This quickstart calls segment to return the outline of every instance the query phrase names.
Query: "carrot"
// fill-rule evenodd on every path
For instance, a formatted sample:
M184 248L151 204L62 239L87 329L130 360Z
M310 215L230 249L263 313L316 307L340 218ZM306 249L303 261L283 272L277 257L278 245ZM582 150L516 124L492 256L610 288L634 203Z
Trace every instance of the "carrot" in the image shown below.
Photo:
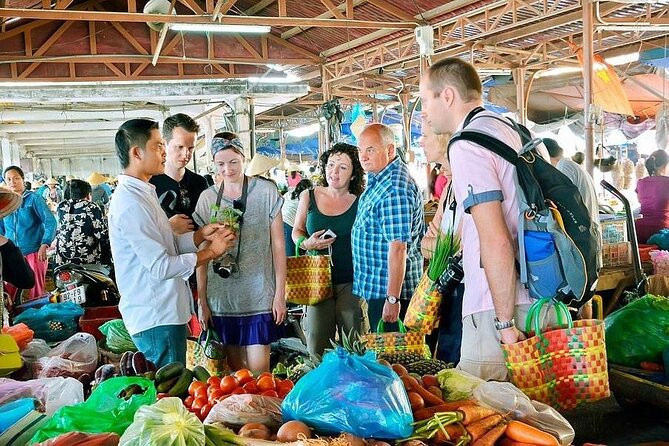
M473 405L477 403L472 400L458 400L460 401L447 402L443 404L423 408L418 410L414 412L414 419L417 421L423 420L432 417L435 413L453 411L457 409L462 406L469 405Z
M476 405L463 405L456 410L462 414L462 421L465 426L471 424L488 417L497 414L494 410L483 407Z
M559 446L558 440L552 435L534 427L519 421L513 420L508 423L506 432L506 436L514 441L528 443L540 446Z
M481 438L474 442L472 446L494 446L496 442L504 433L506 429L506 424L500 424L489 431Z
M443 444L449 442L455 442L464 435L468 435L463 425L459 424L444 425L442 431L441 427L436 429L436 434L433 438L434 442L438 444Z
M445 402L440 398L431 393L421 386L415 378L409 375L405 375L400 377L405 386L410 386L410 390L412 390L419 394L423 399L426 406L433 406L445 404Z
M503 417L499 414L495 414L470 424L466 428L472 439L473 442L483 437L485 434L503 421Z
M499 446L537 446L532 444L528 443L514 441L507 437L503 437L499 442Z

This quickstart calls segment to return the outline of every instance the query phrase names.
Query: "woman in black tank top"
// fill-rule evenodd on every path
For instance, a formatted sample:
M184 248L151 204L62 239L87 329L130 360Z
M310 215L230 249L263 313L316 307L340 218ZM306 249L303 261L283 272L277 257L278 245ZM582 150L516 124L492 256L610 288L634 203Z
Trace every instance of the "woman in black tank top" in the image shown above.
M357 147L347 144L339 143L322 155L320 160L322 180L320 186L301 194L292 235L293 239L301 249L330 254L332 261L333 297L316 305L307 307L306 316L306 328L307 346L310 353L323 354L324 349L330 347L329 339L334 339L337 332L347 334L352 330L362 334L366 311L364 300L352 294L353 266L351 251L351 229L357 213L358 199L364 188L364 172L358 158ZM334 237L328 236L333 233Z

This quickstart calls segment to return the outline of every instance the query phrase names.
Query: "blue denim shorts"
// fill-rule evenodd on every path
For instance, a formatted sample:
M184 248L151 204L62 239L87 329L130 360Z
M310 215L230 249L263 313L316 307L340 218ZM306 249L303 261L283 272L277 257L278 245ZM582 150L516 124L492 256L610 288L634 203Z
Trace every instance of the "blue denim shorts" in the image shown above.
M187 325L167 325L152 328L138 333L132 336L132 339L139 350L152 362L159 368L169 363L179 361L186 365L186 351Z

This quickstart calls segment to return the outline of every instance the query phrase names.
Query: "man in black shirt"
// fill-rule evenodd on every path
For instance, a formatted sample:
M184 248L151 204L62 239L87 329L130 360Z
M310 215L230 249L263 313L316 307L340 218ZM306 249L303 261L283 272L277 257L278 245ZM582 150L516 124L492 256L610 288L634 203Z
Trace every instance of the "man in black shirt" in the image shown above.
M186 168L192 157L195 147L199 130L199 126L192 118L184 114L180 113L169 117L164 121L162 131L166 146L166 154L165 173L151 178L150 183L154 185L161 205L169 219L172 229L176 234L180 234L197 229L192 219L192 215L200 195L208 186L205 178Z

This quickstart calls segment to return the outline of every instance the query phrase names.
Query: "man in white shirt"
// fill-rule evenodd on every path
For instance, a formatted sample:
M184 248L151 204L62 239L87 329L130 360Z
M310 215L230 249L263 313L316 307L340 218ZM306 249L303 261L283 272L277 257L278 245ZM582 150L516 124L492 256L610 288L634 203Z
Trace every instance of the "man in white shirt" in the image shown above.
M116 149L123 171L111 202L109 214L109 231L117 283L121 296L119 308L128 331L140 351L158 367L174 361L185 362L186 350L187 324L193 312L191 292L187 280L197 266L204 264L226 252L233 244L234 234L220 225L207 225L195 232L175 235L166 216L159 203L155 187L148 182L152 176L164 173L166 153L165 146L156 122L145 119L135 119L124 122L115 136ZM197 247L206 241L210 243L198 251Z

